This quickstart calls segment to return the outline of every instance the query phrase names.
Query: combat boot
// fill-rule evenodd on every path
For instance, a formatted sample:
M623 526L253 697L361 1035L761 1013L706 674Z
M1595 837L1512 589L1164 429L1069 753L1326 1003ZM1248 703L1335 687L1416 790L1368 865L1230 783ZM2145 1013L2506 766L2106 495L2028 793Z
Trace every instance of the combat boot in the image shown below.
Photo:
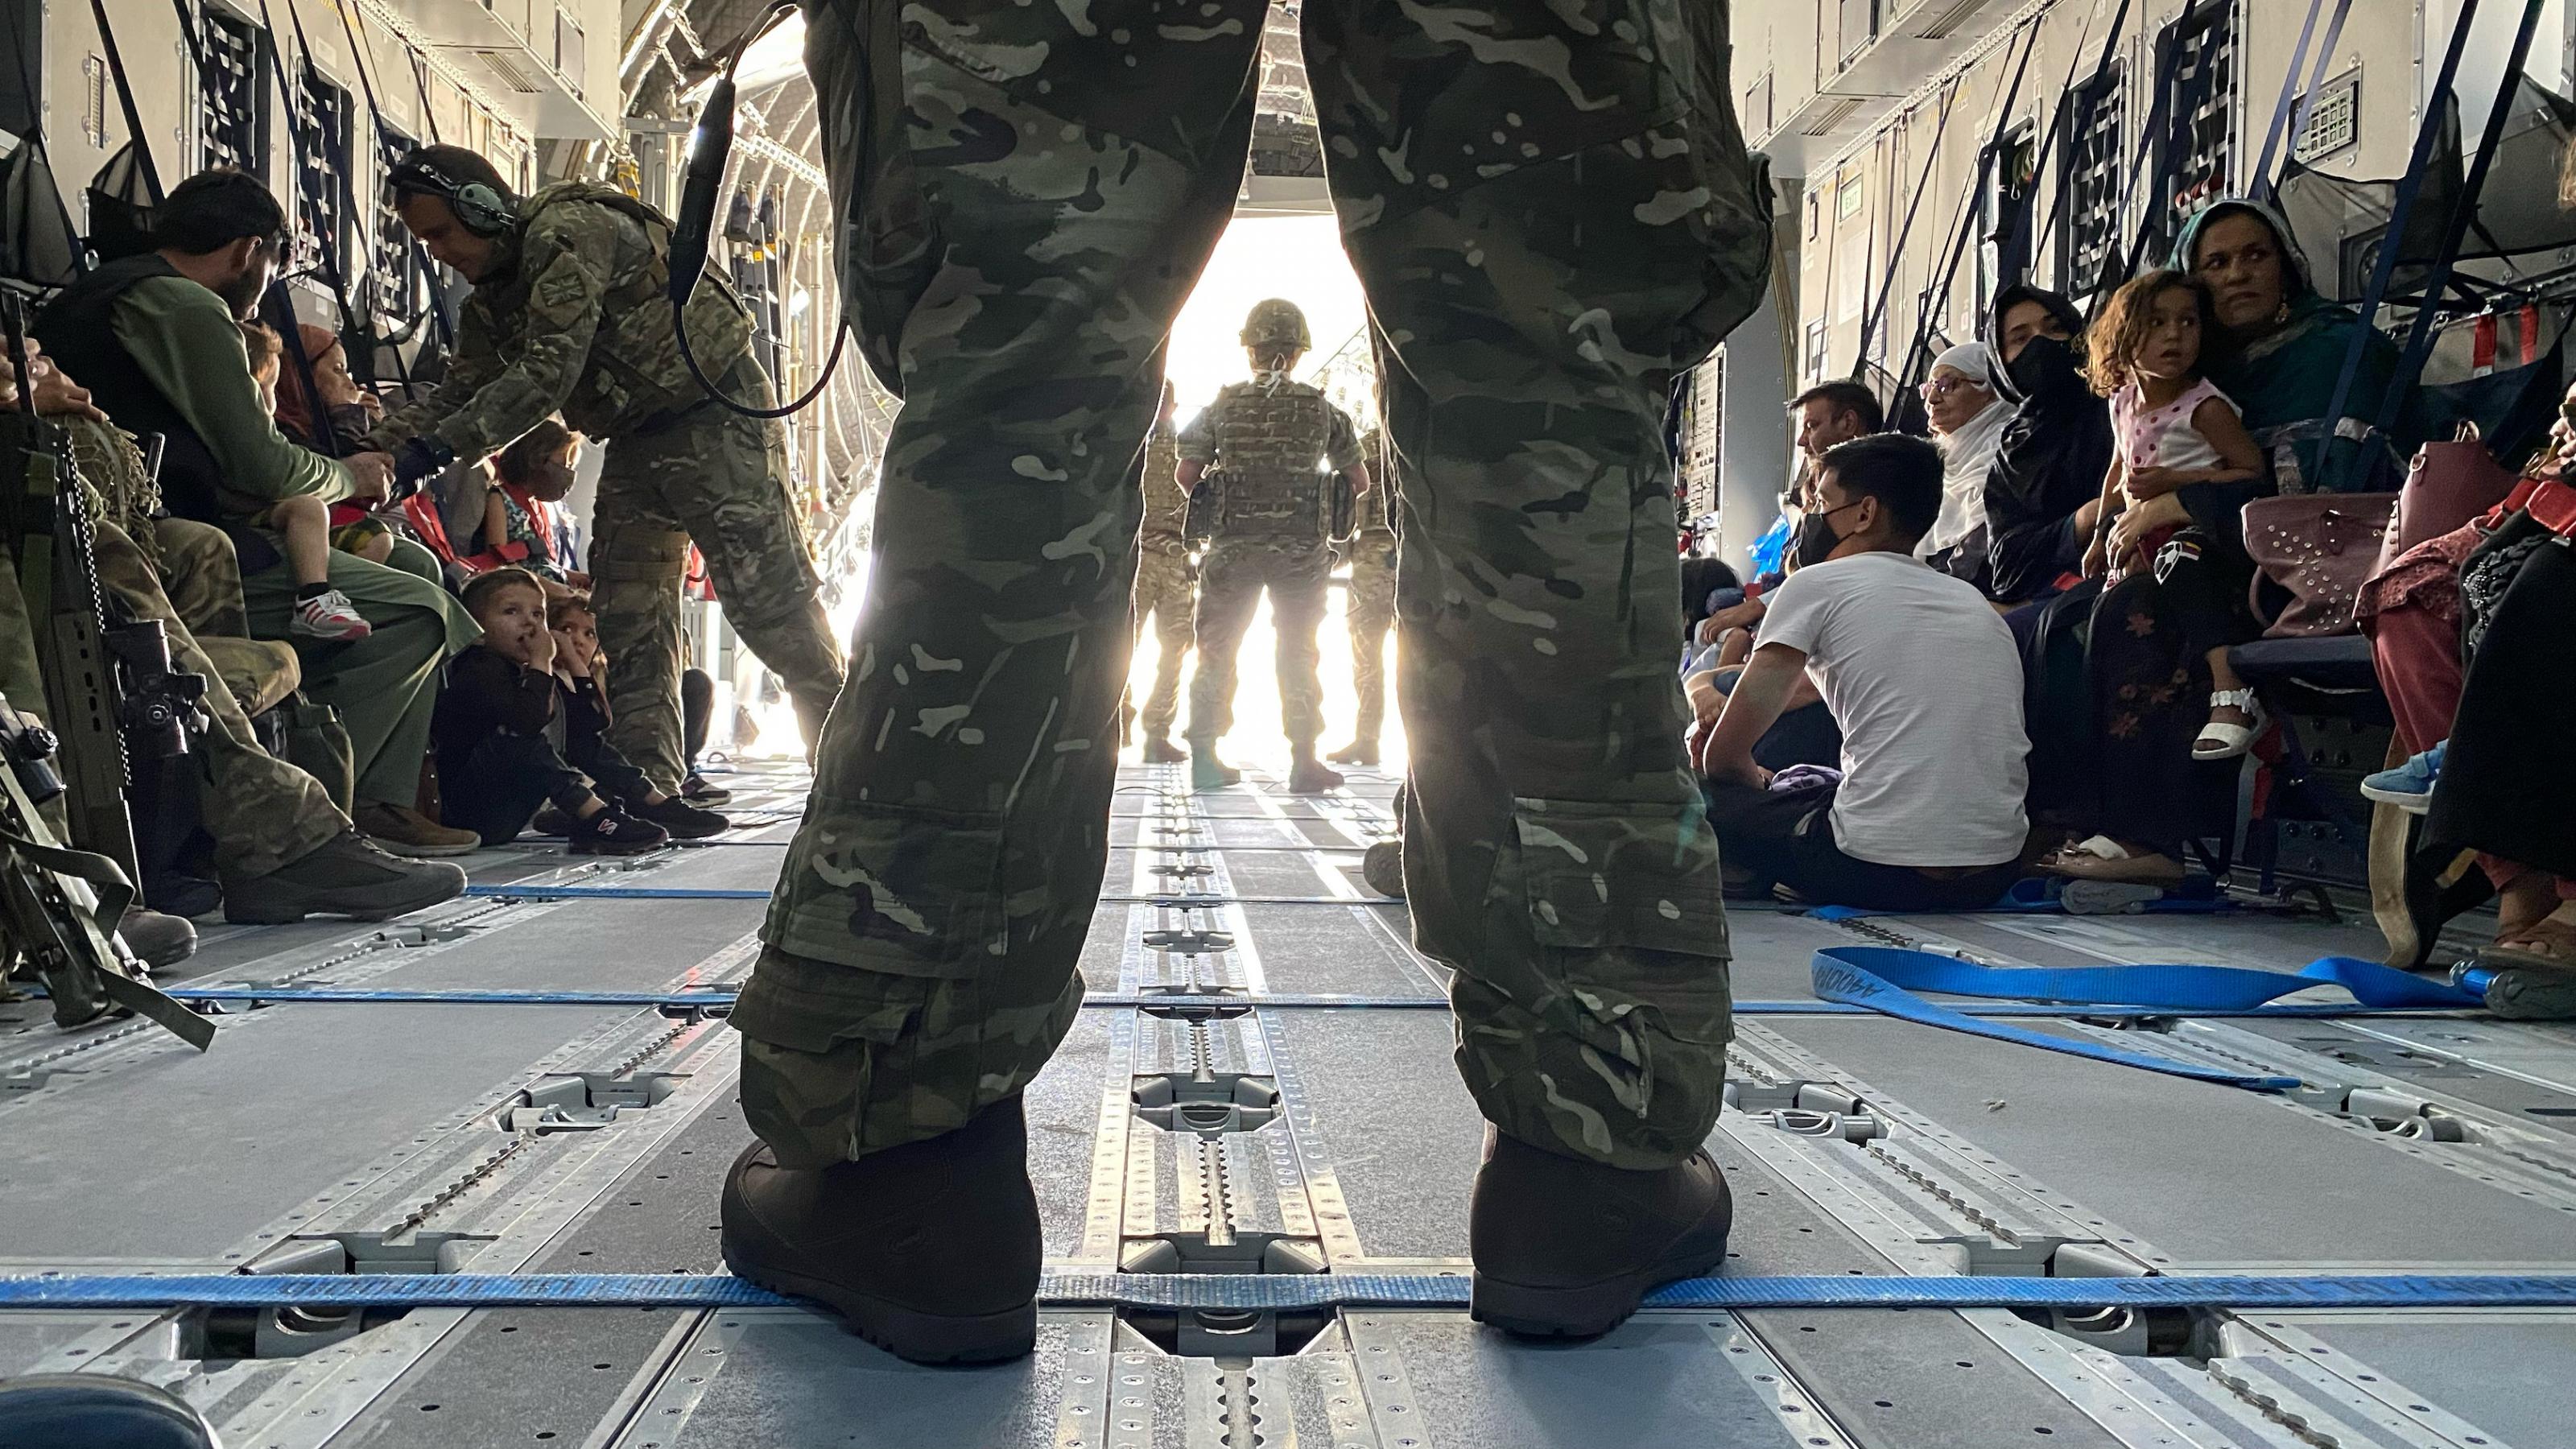
M1632 1315L1647 1291L1665 1282L1707 1274L1723 1262L1732 1216L1731 1194L1723 1174L1704 1150L1672 1168L1635 1172L1545 1151L1488 1129L1486 1153L1471 1198L1470 1248L1474 1266L1470 1315L1518 1335L1583 1338L1604 1334Z
M1297 747L1287 786L1290 794L1320 794L1339 788L1345 784L1345 777L1316 760L1311 744Z
M452 863L406 859L382 850L354 832L346 832L268 874L246 877L224 876L223 903L227 921L239 924L280 924L300 921L310 914L342 915L365 921L385 920L462 896L467 886L466 872Z
M133 956L148 968L157 969L182 962L193 954L199 942L193 924L185 918L136 905L130 905L124 910L117 927L117 933Z
M1173 742L1167 735L1148 736L1143 746L1142 757L1146 763L1159 764L1181 763L1190 759L1191 755Z
M1227 766L1217 755L1213 742L1193 742L1190 751L1193 790L1212 790L1240 784L1242 778L1242 771Z
M820 1169L782 1169L767 1144L756 1143L737 1159L727 1179L721 1206L722 1256L735 1275L775 1291L817 1301L839 1314L852 1332L902 1358L921 1363L988 1363L1020 1358L1034 1347L1043 1241L1035 1195L1027 1171L1027 1136L1020 1096L988 1106L959 1130Z
M1362 873L1364 882L1373 890L1384 896L1399 900L1406 898L1402 869L1402 844L1400 838L1374 841L1364 852Z
M1373 768L1380 763L1379 747L1375 739L1355 739L1352 743L1326 756L1331 763Z

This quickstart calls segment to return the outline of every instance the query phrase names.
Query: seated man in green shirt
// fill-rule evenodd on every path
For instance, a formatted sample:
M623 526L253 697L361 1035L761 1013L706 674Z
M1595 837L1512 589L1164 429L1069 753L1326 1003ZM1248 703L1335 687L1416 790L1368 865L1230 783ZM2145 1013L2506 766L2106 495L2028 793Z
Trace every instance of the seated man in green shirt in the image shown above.
M160 489L172 514L216 524L299 494L331 501L384 497L392 477L391 459L377 452L336 460L287 441L261 404L237 327L274 281L286 230L284 211L260 181L220 168L194 176L174 189L155 213L157 251L107 264L84 276L46 305L35 326L48 351L124 430L166 439ZM357 763L355 824L385 849L416 856L463 854L480 844L475 835L439 826L414 810L443 661L478 636L471 619L440 586L436 562L418 545L399 542L385 566L334 550L327 583L350 598L373 632L351 643L297 637L290 631L298 586L270 536L235 526L243 552L243 588L252 636L293 641L302 659L305 692L340 711Z

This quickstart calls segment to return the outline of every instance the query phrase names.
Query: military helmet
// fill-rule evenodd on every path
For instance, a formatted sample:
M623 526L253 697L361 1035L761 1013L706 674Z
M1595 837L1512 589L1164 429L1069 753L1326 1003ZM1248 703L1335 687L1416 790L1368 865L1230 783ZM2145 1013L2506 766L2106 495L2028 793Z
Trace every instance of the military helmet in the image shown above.
M1306 316L1297 305L1284 299L1270 299L1257 304L1250 310L1240 339L1246 347L1292 346L1301 351L1310 350L1313 344Z

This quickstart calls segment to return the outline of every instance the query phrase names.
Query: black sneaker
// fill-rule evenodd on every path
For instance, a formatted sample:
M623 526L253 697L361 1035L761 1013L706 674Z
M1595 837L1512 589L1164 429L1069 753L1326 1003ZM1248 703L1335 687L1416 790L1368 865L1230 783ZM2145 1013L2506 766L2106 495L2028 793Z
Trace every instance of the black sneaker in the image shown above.
M710 782L700 775L692 773L684 780L678 793L681 799L706 808L730 803L734 795L731 791Z
M613 806L583 820L577 821L571 835L570 853L621 856L639 855L662 847L668 843L669 835L661 826L634 818Z
M293 924L312 914L342 915L365 921L384 920L442 903L465 893L466 872L449 862L410 859L384 851L354 832L345 832L269 874L248 877L226 876L222 881L226 920L240 924Z
M658 805L630 804L625 807L628 814L637 820L661 826L672 839L695 840L714 836L731 827L731 823L724 815L692 805L682 798L671 796Z

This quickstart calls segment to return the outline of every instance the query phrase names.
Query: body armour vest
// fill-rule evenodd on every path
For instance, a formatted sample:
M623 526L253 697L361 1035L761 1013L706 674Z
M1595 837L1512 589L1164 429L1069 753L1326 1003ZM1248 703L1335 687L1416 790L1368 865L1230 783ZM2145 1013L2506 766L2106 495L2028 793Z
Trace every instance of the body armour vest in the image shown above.
M1318 388L1292 381L1268 387L1246 382L1225 387L1213 405L1216 452L1213 469L1221 503L1215 534L1219 540L1260 539L1321 542L1331 525L1325 489L1332 480L1319 470L1332 439L1332 405Z

